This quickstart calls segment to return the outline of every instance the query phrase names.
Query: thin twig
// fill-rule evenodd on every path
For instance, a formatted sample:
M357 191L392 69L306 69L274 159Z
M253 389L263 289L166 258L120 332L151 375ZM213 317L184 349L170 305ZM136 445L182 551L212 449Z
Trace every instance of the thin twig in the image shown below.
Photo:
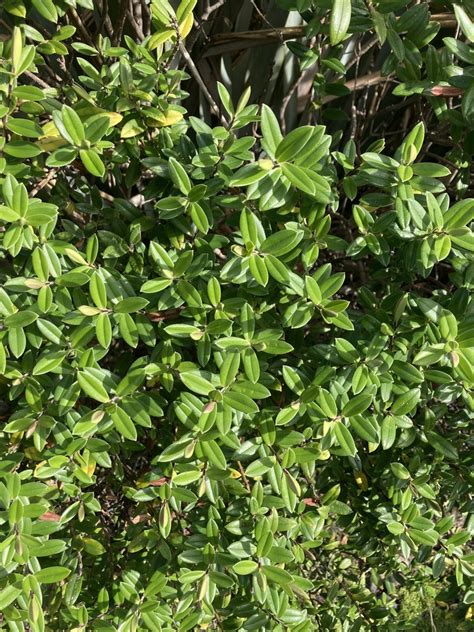
M255 31L247 31L218 34L212 37L210 43L203 53L204 57L212 56L243 49L253 47L275 43L277 41L284 41L299 38L304 36L306 32L306 26L295 26L291 27L286 27L266 29ZM436 14L431 16L431 23L439 23L446 28L456 26L456 20L452 14ZM368 49L376 43L371 41L367 43ZM360 49L362 54L364 49Z
M284 41L301 37L305 34L305 27L295 26L297 27L283 27L279 29L264 29L257 31L245 31L234 33L225 33L219 34L211 38L211 42L203 54L203 57L218 55L222 53L234 51Z
M181 307L179 308L171 309L162 311L154 312L146 312L145 315L151 322L160 322L178 317L181 311L185 308Z
M75 9L71 8L69 12L72 17L72 20L78 28L82 35L89 45L95 48L95 44L90 35L88 30L84 25L80 17Z
M367 53L373 46L377 44L379 38L374 37L365 44L365 46L361 47L355 57L345 65L346 71L350 69L353 65L357 63L361 57Z
M357 125L357 116L356 95L357 87L359 80L359 64L361 56L360 46L360 42L357 42L356 46L360 49L356 52L355 59L355 75L353 80L354 82L354 88L352 92L351 105L351 114L350 137L351 139L355 140Z
M112 25L108 11L108 8L106 0L97 0L100 16L101 14L102 23L105 27L108 36L112 39L113 35L113 29Z
M50 170L46 176L32 189L30 193L30 197L32 198L42 189L47 186L56 175L58 170L59 169L55 168Z
M179 44L179 49L191 73L198 84L215 115L220 119L222 124L226 127L228 127L228 123L208 89L183 42L180 39Z
M237 460L237 463L244 485L249 493L251 493L251 488L243 467L241 462Z
M281 42L283 42L283 38L281 33L279 29L273 26L262 11L259 8L255 1L256 0L250 0L251 3L254 8L260 17L263 21L265 23L276 33Z
M346 88L350 90L351 92L361 90L374 85L385 82L391 82L396 81L390 77L382 76L380 72L376 72L370 74L361 76L356 80L354 79L350 80L344 84ZM323 98L322 103L325 104L334 101L340 97L337 95L328 95Z
M414 96L415 97L410 97L403 100L390 106L385 107L381 110L378 110L368 115L367 120L378 117L383 116L388 113L399 110L405 108L409 104L415 103L418 97ZM396 134L400 133L398 129L395 133Z
M291 100L293 96L300 86L308 81L305 73L300 73L296 79L290 87L287 94L284 98L282 102L280 110L279 117L282 127L283 132L285 132L285 121L286 111ZM311 87L314 79L314 73L312 73Z
M201 17L201 22L206 22L209 18L212 13L213 13L225 4L226 0L218 0L218 2L210 7L204 11Z
M39 77L37 75L30 71L25 71L23 74L31 80L36 83L43 88L47 89L51 89L51 85L50 85L44 81Z

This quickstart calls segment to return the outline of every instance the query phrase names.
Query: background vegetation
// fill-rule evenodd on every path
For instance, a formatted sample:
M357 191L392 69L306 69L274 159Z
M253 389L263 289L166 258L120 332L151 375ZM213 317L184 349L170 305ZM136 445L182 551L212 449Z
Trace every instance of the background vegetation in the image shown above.
M181 0L5 0L0 9L0 533L0 610L3 628L11 631L76 630L425 630L470 629L473 610L472 432L474 369L474 248L471 161L474 150L474 3L326 0Z

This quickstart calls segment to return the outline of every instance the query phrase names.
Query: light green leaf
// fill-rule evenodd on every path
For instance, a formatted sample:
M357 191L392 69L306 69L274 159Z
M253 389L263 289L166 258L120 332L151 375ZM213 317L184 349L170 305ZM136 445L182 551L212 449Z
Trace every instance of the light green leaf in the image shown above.
M124 438L134 441L137 439L137 431L135 426L132 420L128 414L121 408L117 406L115 411L111 413L111 417L117 430Z
M209 393L215 389L214 385L208 380L196 372L189 371L180 373L180 378L184 385L193 392L203 395L209 395Z
M351 0L333 0L330 21L330 40L332 45L336 45L343 41L346 35L350 25L352 8L351 5Z
M267 105L263 103L261 115L261 126L265 148L271 158L275 158L276 151L283 139L278 121L272 109Z
M79 384L84 393L93 399L102 403L106 403L110 401L110 397L99 378L89 372L87 368L78 372L77 376Z
M59 566L52 566L40 570L35 573L35 577L40 584L51 584L58 583L70 575L71 570L67 568Z
M335 425L334 430L336 438L341 449L346 456L354 456L357 452L355 444L352 436L348 428L341 422L337 422Z
M93 149L85 149L79 151L80 158L87 170L93 175L98 177L102 177L105 173L105 166L102 160L97 152Z

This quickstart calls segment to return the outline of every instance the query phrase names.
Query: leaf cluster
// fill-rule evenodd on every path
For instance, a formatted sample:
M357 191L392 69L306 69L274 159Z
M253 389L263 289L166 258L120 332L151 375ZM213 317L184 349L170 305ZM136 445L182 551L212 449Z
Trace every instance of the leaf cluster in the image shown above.
M469 197L472 130L473 13L469 3L448 8L459 32L439 38L447 19L429 13L428 3L288 0L250 3L261 19L299 20L291 43L282 29L277 45L300 85L312 67L309 106L292 118L277 108L273 97L259 104L253 85L239 87L239 73L207 86L198 48L203 37L202 60L214 46L235 46L235 32L213 40L207 29L228 11L239 22L240 11L217 1L206 10L194 0L117 3L118 8L83 0L6 0L0 14L9 34L0 41L0 409L0 610L5 628L12 631L89 630L112 632L191 630L409 630L414 625L405 596L419 590L424 602L448 608L450 625L466 626L473 615L472 419L474 412L474 199ZM362 66L368 58L354 51L364 38L373 39L381 77L391 78L382 102L406 118L388 117L392 130L375 127L367 134L344 78L353 52ZM353 123L336 118L330 101L352 99Z

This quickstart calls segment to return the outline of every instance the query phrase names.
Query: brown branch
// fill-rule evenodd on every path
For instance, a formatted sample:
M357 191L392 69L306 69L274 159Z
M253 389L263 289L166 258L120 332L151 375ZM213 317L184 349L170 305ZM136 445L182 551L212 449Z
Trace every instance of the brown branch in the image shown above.
M101 17L107 33L112 40L113 34L113 28L108 11L107 3L102 0L97 0L97 3Z
M56 175L58 169L56 168L52 168L48 173L31 191L30 193L30 197L34 197L40 190L47 186Z
M81 33L87 43L93 47L96 48L95 44L89 33L89 32L83 23L77 12L74 8L70 8L69 12L72 17L72 20L75 24Z
M435 14L431 15L430 21L439 23L442 27L447 28L457 28L457 22L454 14L448 13L441 13L439 14Z
M114 33L113 44L116 46L120 44L127 16L127 12L129 11L129 0L121 0L120 11L117 24L114 28Z
M279 116L283 131L285 131L285 121L286 111L291 100L296 92L297 94L297 113L304 111L304 106L302 109L300 101L306 103L312 91L314 79L317 69L313 68L298 75L293 83L289 88L287 94L284 98L281 105Z
M306 26L294 26L268 29L264 29L257 31L244 31L235 33L223 33L215 35L211 38L209 45L204 50L203 57L215 56L220 54L253 47L272 44L292 39L303 37L306 32ZM447 13L435 14L431 16L430 22L438 23L444 28L456 27L457 23L453 14Z
M171 319L175 318L179 316L184 307L172 309L156 312L148 312L144 315L152 322L160 322Z
M128 9L126 14L130 24L139 40L142 41L145 37L145 36L141 27L130 9Z
M216 35L212 37L209 45L205 49L203 53L203 57L207 57L222 54L220 53L230 52L247 48L256 47L262 45L272 44L304 36L305 32L305 26L299 27L284 27L277 29L264 29L257 31L246 31L234 33L224 33Z
M256 3L255 0L250 0L251 3L257 13L264 23L265 23L276 33L279 40L283 41L281 33L278 28L274 27L269 21L266 16L260 9Z
M382 76L380 72L370 73L371 74L364 75L356 79L349 80L343 85L352 92L364 89L368 87L376 85L380 83L394 81L391 77ZM323 98L322 103L325 104L334 101L340 97L337 95L328 95Z
M199 86L210 106L213 112L220 120L223 126L228 128L228 123L225 117L222 115L218 106L205 83L200 74L198 69L186 48L183 42L179 39L179 49L192 75Z
M36 83L41 87L47 89L51 88L51 85L46 82L39 77L37 75L30 71L25 71L23 74L31 80Z
M243 481L246 488L249 493L251 493L251 488L243 467L241 462L237 460L237 464Z
M209 6L209 7L201 16L201 21L202 23L208 20L211 14L213 13L225 4L226 0L218 0L215 5Z
M142 8L142 29L146 37L150 34L151 19L149 6L146 0L140 0Z
M362 56L366 54L372 47L378 43L378 37L373 37L375 38L370 39L367 43L358 50L357 55L350 61L345 65L346 71L348 70L362 58Z

